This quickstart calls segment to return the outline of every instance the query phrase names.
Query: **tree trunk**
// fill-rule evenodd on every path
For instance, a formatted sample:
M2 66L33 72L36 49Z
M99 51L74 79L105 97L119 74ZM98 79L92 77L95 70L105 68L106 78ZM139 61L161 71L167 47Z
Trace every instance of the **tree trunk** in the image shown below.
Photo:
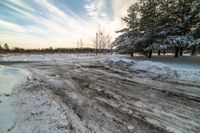
M145 57L148 57L148 52L146 52L144 53Z
M148 58L151 58L152 56L153 50L151 49L150 48ZM150 41L150 46L152 46L153 42L154 41Z
M164 48L163 53L164 56L166 52L166 51Z
M192 54L190 55L195 55L196 50L196 46L193 46L192 49Z
M154 51L150 50L149 53L148 58L151 58L152 56L152 52Z
M113 52L113 51L111 47L110 54L111 56Z
M131 57L135 56L134 55L133 51L132 53L131 51Z
M97 56L98 54L97 48L96 47L95 52Z
M184 55L183 54L183 47L181 47L180 50L180 56Z
M179 54L179 49L180 49L177 45L175 48L175 58L177 58Z
M158 50L158 56L162 55L161 54L161 50Z

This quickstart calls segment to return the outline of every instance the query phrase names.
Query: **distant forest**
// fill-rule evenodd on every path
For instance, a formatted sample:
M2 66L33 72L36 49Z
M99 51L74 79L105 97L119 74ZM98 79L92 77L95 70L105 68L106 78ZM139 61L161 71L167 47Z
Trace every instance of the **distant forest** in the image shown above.
M7 43L6 43L2 46L1 44L0 46L0 54L18 53L37 54L44 54L53 53L51 54L56 53L66 53L70 54L85 53L92 53L96 54L105 53L111 53L111 50L109 49L105 49L107 48L103 49L89 48L80 48L82 47L78 48L55 48L51 47L47 48L30 49L26 49L17 47L15 47L11 49Z

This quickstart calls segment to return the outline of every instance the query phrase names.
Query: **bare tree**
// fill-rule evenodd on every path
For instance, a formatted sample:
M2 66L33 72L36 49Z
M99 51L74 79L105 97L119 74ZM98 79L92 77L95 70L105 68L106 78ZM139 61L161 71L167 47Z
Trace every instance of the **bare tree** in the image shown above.
M111 55L112 53L113 45L112 47L111 42L112 37L108 34L106 37L107 43L107 48L110 53Z
M78 42L77 40L77 56L78 54L78 53L82 52L83 46L83 42L81 38Z
M95 40L96 47L95 45L96 49L96 54L98 54L98 51L102 53L102 52L105 53L105 50L109 50L111 45L111 36L108 34L107 34L99 25L98 30L96 33L96 42Z
M83 42L82 39L79 40L80 47L82 50L83 46Z

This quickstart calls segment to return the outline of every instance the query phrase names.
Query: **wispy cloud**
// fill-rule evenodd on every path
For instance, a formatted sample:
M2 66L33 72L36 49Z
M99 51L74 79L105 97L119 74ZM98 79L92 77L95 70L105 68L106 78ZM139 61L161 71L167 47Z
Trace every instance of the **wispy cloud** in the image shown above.
M87 5L86 3L85 8L88 14L92 19L97 21L102 20L108 19L108 14L106 13L106 9L107 5L106 4L106 0L86 0Z
M84 42L88 44L92 44L95 37L95 33L99 23L106 29L107 33L108 32L114 36L114 31L121 27L120 23L121 19L120 18L123 14L130 3L123 6L124 0L85 0L86 4L81 6L84 6L86 13L84 18L80 17L80 15L75 13L71 10L67 8L64 11L59 8L59 4L56 5L47 0L33 0L29 1L25 0L7 0L0 3L1 6L5 7L4 12L0 13L0 41L10 42L12 44L16 46L22 46L27 48L40 47L54 46L65 47L76 47L76 41L82 38ZM5 12L10 15L4 15ZM116 12L120 11L120 15ZM113 14L109 13L113 11Z
M21 33L25 33L25 29L22 27L16 24L2 20L0 20L0 28L2 29L11 31Z

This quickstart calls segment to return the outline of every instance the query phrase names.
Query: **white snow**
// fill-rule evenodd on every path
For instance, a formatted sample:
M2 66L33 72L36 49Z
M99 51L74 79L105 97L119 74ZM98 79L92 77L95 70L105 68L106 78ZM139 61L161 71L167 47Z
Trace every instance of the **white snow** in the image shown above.
M1 66L0 64L0 115L0 132L7 132L8 129L12 129L13 125L15 127L14 132L20 132L20 129L28 132L29 128L32 130L39 131L39 129L46 130L50 130L53 132L57 132L57 129L54 129L56 126L60 128L59 130L67 128L69 124L77 128L86 133L86 130L79 121L78 118L74 117L73 113L67 106L64 111L60 106L63 106L58 97L54 97L52 92L44 87L38 88L34 86L42 86L39 80L33 81L29 88L34 88L34 91L28 91L22 88L17 89L19 93L15 96L20 99L16 103L15 110L22 113L18 113L18 123L22 123L23 127L14 123L15 116L15 112L10 104L13 103L12 98L7 96L11 95L12 89L24 81L30 74L27 72L18 68ZM124 56L114 55L93 56L81 55L73 55L61 54L63 55L56 54L52 55L48 54L49 55L9 55L2 57L0 57L0 61L70 61L76 59L87 59L94 58L101 61L101 63L107 63L111 65L115 65L121 68L124 68L132 70L139 70L166 76L170 78L175 78L183 80L188 80L198 82L200 81L200 70L196 69L182 69L183 67L175 66L177 67L170 66L166 64L159 62L135 60L129 59ZM72 100L77 101L78 105L82 105L85 100L83 96L77 92L69 92L69 96ZM111 105L131 114L133 113L123 102L123 107L113 101L109 101L110 106ZM59 86L63 86L63 83L59 80L59 75L55 75L56 78L49 77L49 81L52 85ZM151 119L146 119L151 123L156 125L160 124L159 121ZM168 131L175 132L179 133L179 130L170 127L166 127ZM66 81L65 84L68 87L74 88L73 83ZM131 131L136 129L133 125L127 125L127 128ZM141 101L134 104L138 107L144 107ZM107 100L100 98L96 98L100 101L108 102ZM104 91L107 93L111 93L113 92ZM105 114L111 117L111 114ZM41 125L41 128L36 126ZM64 116L66 112L68 115ZM48 123L51 127L49 129ZM29 120L27 119L32 118Z
M163 61L156 61L138 60L134 60L125 58L125 56L117 55L105 55L93 56L85 54L79 54L81 55L73 54L20 54L16 55L6 55L2 57L0 57L0 61L71 61L73 60L94 58L99 59L103 62L109 63L110 64L114 64L121 67L125 67L130 69L147 71L153 73L171 78L177 78L182 80L186 80L198 82L200 81L200 71L197 66L195 69L191 69L190 66L187 66L188 64L170 63L160 63ZM183 69L184 67L185 65L187 69Z
M131 125L129 125L128 128L129 130L133 130L135 127Z
M29 74L29 73L23 70L11 67L0 66L0 115L1 113L0 120L0 133L7 132L8 129L12 128L12 127L14 124L15 115L13 109L11 105L13 99L10 96L13 88L23 82Z
M128 59L123 56L119 55L93 56L89 56L86 54L79 54L81 55L73 54L20 54L16 55L8 55L1 57L0 56L0 61L69 61L81 59L95 58L100 59L101 57L101 61L114 64L121 67L125 67L130 69L147 71L153 73L166 76L170 78L177 78L182 80L186 80L198 82L200 81L200 70L196 69L190 69L187 65L187 69L183 69L185 65L180 64L170 63L163 63L154 61L138 60L134 60Z
M18 85L23 81L24 81L29 74L27 71L12 67L10 67L0 66L0 80L1 78L0 83L0 99L2 102L5 98L5 95L10 95L12 90L13 87L14 89L14 86Z
M0 57L0 61L63 61L82 58L87 58L92 57L86 54L78 54L80 55L74 54L18 54L16 55L5 55L2 57Z
M176 78L176 79L192 81L197 82L197 83L200 82L200 70L196 69L183 69L183 66L177 64L175 68L174 65L170 65L170 66L159 62L147 61L143 61L128 59L122 56L113 56L111 57L110 57L104 62L112 65L116 65L120 67L125 67L131 70L140 70L149 72L154 73L160 75L166 76L170 78Z

